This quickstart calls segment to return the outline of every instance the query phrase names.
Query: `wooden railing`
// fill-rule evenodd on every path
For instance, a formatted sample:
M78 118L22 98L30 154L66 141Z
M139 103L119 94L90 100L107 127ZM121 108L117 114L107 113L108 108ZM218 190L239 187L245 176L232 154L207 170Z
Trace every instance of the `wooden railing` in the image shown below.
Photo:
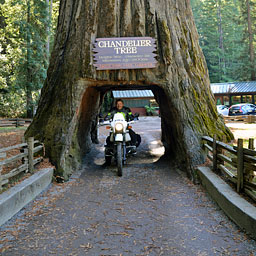
M42 161L43 157L39 157L34 159L34 154L40 151L43 151L43 156L44 154L44 145L38 141L34 141L34 137L30 137L26 143L24 143L4 148L0 148L0 192L2 189L3 185L8 184L10 179L19 174L23 172L27 173L28 172L33 173L34 169L34 165ZM8 152L12 150L19 150L20 153L13 156L8 157ZM3 174L3 168L8 168L8 164L10 167L10 164L15 166L16 167L12 169L7 172L8 173ZM22 163L18 164L15 163L19 160L22 160Z
M253 147L254 147L254 140L249 138L249 144L248 149L243 147L243 139L238 139L238 146L231 146L224 143L216 140L216 136L213 138L206 136L202 137L204 147L207 152L207 156L212 162L213 167L213 171L220 174L224 174L229 180L236 184L236 189L238 193L243 191L256 201L256 152Z
M28 119L14 118L10 118L8 119L0 119L0 127L14 127L12 126L16 127L25 126L23 125L30 124L32 121L32 119Z
M224 116L224 121L227 122L237 122L252 123L256 123L256 116L254 115L241 115L239 116Z

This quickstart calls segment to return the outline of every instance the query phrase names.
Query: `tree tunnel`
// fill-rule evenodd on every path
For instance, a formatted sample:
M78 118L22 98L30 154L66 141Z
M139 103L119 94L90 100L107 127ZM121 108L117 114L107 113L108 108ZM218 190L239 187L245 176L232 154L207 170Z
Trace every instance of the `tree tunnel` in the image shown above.
M127 86L122 85L96 86L89 87L84 94L81 103L80 111L81 113L78 122L78 140L83 156L90 150L92 143L98 143L97 132L98 116L105 93L109 91L118 90L152 90L156 100L159 105L161 116L162 141L165 148L166 155L170 159L182 163L185 167L189 160L184 157L186 150L184 139L182 124L180 119L179 112L160 86L156 85L144 85L140 86L135 84L133 85L130 84ZM203 156L199 155L196 161L201 162ZM195 144L190 146L195 150Z
M83 157L90 149L93 143L97 141L96 133L97 117L104 93L109 90L118 89L151 89L160 107L161 115L162 136L166 157L174 159L182 166L189 176L193 177L193 166L202 163L204 159L204 154L201 148L201 135L216 135L220 137L226 136L227 141L233 136L217 113L214 98L210 89L210 83L206 63L198 42L198 36L195 26L189 0L161 0L157 1L153 0L140 1L136 0L98 0L88 1L74 0L72 1L61 1L59 18L56 36L46 80L42 90L37 112L32 124L26 132L26 136L33 136L45 143L47 155L56 167L56 174L63 175L66 180L80 165ZM107 70L97 70L93 64L95 62L93 50L93 45L97 38L116 38L119 37L150 37L156 41L156 64L151 68Z

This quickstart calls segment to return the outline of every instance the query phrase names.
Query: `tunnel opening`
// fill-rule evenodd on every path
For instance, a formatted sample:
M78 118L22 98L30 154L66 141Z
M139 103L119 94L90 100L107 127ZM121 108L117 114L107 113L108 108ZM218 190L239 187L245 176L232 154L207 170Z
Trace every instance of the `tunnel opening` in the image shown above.
M78 130L77 134L78 138L79 146L81 150L81 157L84 157L89 152L93 145L93 143L99 143L98 119L101 107L102 107L104 96L108 92L119 90L117 91L136 90L150 90L153 92L154 98L158 104L161 118L159 118L161 133L160 138L164 147L164 153L161 157L162 160L166 159L183 165L187 163L186 154L184 154L185 149L183 144L182 125L178 111L162 87L158 85L143 85L133 84L123 85L117 84L119 85L113 85L89 86L85 91L82 98L80 108L80 113L78 121ZM142 124L143 120L140 121Z

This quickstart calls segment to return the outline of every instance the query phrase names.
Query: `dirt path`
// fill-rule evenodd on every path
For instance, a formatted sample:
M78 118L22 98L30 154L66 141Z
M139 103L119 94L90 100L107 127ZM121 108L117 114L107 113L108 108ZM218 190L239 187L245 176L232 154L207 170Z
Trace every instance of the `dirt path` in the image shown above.
M241 138L245 140L249 140L249 138L254 138L255 140L255 149L256 147L256 124L251 124L236 122L238 123L232 122L230 123L226 123L226 126L231 130L234 135L236 141L239 138Z
M115 165L102 169L103 159L103 148L102 144L97 145L86 158L86 165L80 178L74 180L57 196L57 200L52 200L46 196L38 201L38 206L31 205L18 216L19 221L12 220L0 229L2 242L2 255L91 255L127 256L152 255L202 256L221 255L232 255L251 256L256 255L256 242L250 239L233 224L211 200L200 186L195 186L170 165L155 163L164 150L160 142L160 118L149 118L133 125L135 131L139 132L142 136L143 143L138 152L137 156L130 158L121 178L117 177ZM100 139L103 141L105 137L101 135Z

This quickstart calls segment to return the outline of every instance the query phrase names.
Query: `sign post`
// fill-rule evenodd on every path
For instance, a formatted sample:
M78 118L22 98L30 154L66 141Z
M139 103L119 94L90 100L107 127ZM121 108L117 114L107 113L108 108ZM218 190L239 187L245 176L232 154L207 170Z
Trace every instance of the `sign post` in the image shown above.
M106 70L129 69L134 69L155 68L157 63L156 58L155 60L156 54L156 40L150 37L132 37L130 38L125 37L121 38L100 38L96 39L95 44L93 49L94 55L94 65L97 70Z

